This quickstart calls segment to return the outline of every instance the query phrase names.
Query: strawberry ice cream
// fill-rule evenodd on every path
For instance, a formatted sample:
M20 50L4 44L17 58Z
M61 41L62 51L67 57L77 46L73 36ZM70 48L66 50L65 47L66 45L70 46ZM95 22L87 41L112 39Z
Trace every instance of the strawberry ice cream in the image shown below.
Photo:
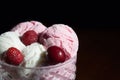
M45 30L46 28L43 24L37 21L28 21L26 22L22 22L15 26L12 30L13 31L18 32L20 35L21 37L26 31L30 30L33 30L38 34Z
M78 47L78 43L79 45L78 40L78 39L76 34L73 29L66 25L62 24L54 24L56 25L51 25L53 26L49 27L44 31L43 32L40 36L39 38L39 42L45 46L47 48L51 47L49 46L54 46L55 45L61 47L64 51L68 53L67 55L71 54L69 55L72 57L77 55Z

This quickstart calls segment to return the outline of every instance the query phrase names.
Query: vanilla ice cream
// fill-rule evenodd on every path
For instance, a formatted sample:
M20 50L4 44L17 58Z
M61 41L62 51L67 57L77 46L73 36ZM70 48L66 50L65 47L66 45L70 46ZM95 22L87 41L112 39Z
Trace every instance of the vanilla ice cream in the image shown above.
M21 52L25 47L25 46L21 41L19 38L19 34L16 33L16 32L8 31L10 32L6 32L0 35L0 54L1 54L7 50L9 49L7 48L14 47L20 50Z
M22 64L21 65L21 66L31 68L43 65L44 63L45 65L46 55L46 50L45 49L41 44L37 43L34 43L28 46L23 50L24 60ZM30 73L32 71L30 70L26 70L28 69L24 70L21 70L20 73L25 74L25 75Z

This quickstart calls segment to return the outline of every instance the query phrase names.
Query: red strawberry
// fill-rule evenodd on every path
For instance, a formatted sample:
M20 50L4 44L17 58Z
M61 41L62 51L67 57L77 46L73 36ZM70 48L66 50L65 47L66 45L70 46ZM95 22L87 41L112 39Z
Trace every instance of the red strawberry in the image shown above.
M5 60L8 64L17 65L18 65L23 61L24 57L21 52L17 49L13 47L12 47L8 49L5 54Z
M21 41L26 45L30 45L32 43L37 42L38 38L38 37L37 33L33 30L28 30L30 31L25 32L21 38Z

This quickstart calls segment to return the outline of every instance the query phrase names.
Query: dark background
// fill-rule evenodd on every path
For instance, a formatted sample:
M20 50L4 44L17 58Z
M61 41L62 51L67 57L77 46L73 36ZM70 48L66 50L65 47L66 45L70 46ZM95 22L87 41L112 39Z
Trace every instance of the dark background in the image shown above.
M109 6L101 8L101 5L98 5L96 9L96 6L97 4L91 7L89 7L93 4L89 5L90 6L83 5L78 8L67 7L68 9L63 10L63 7L62 9L60 8L52 10L52 9L49 10L48 8L44 9L30 9L28 12L27 9L19 9L13 10L12 8L7 11L8 10L4 9L6 11L1 11L0 20L0 33L2 33L11 29L12 27L21 22L33 20L39 21L43 23L44 25L49 27L50 26L53 24L63 23L68 25L74 29L78 36L80 44L79 45L78 57L77 64L76 80L120 80L120 54L120 37L120 21L119 10L115 8ZM81 5L83 3L79 4ZM66 6L64 8L66 8L67 4Z

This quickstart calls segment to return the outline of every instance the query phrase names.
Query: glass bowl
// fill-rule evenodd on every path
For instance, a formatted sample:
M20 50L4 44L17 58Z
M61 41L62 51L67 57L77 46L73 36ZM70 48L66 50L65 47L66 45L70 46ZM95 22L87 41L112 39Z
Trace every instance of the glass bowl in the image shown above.
M2 61L0 61L0 80L75 80L76 74L76 64L77 56L76 56L72 58L71 58L63 63L61 63L54 65L39 67L30 68L22 67L18 66L10 65Z

